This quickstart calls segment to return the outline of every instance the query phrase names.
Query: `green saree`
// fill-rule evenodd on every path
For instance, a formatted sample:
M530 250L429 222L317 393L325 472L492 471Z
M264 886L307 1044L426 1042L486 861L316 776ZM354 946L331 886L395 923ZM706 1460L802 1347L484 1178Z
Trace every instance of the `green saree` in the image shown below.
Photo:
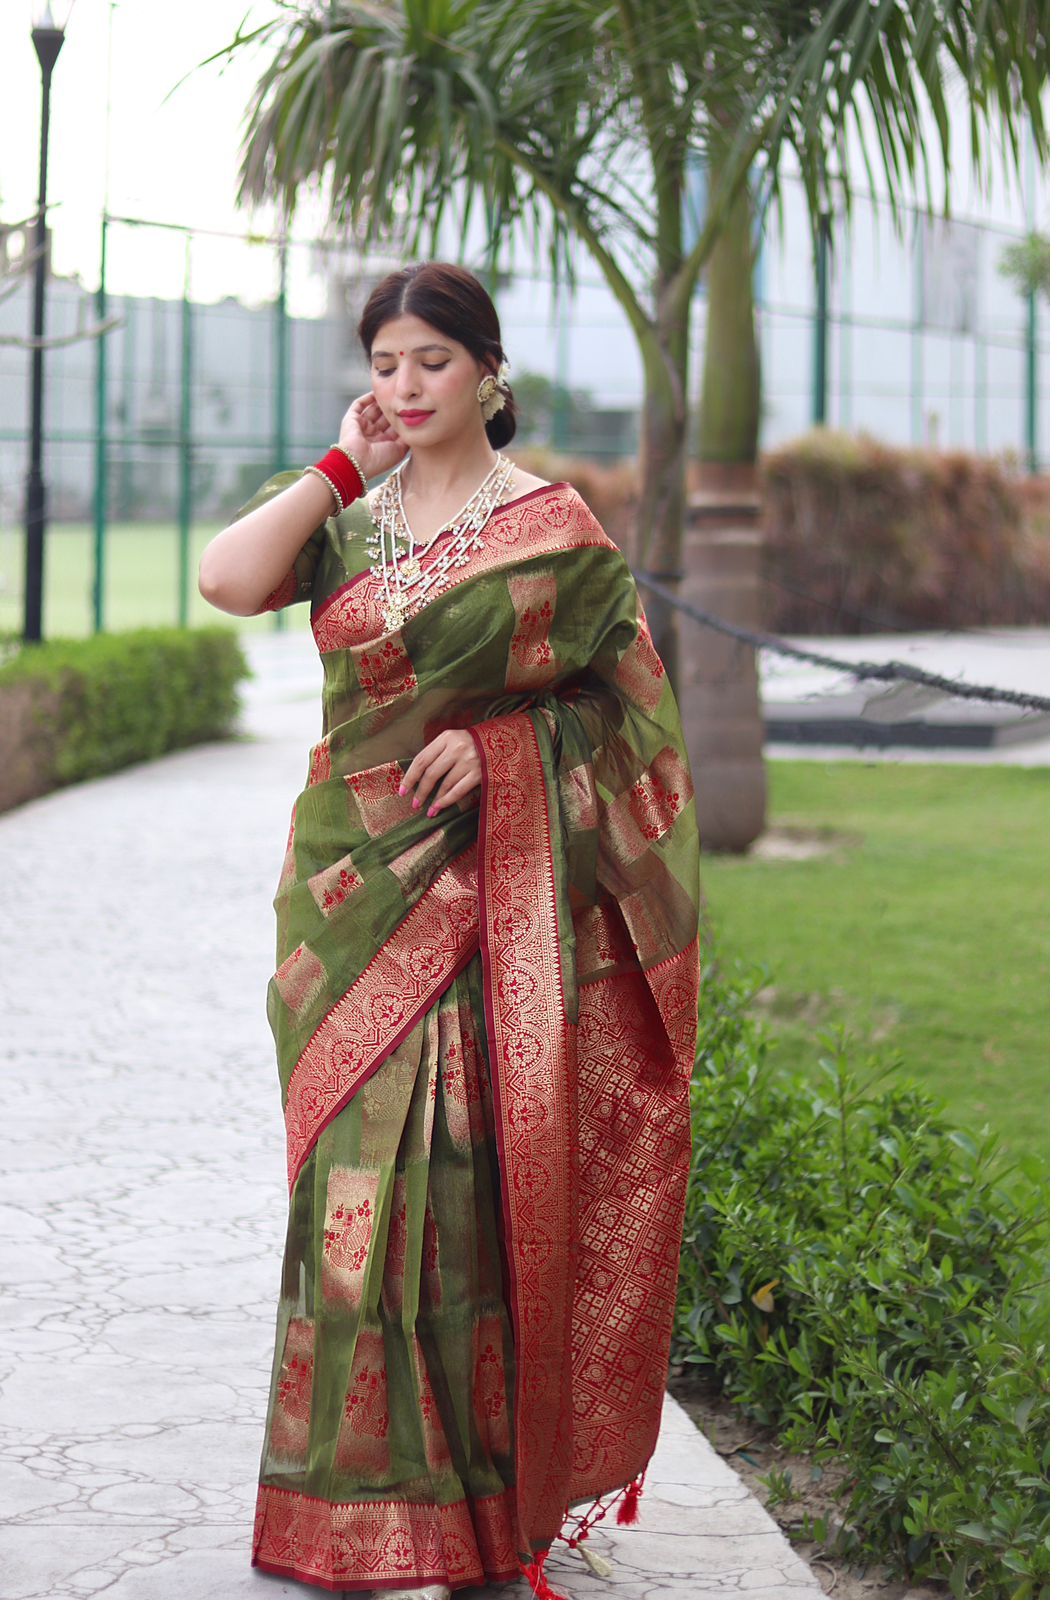
M453 1588L529 1577L536 1594L552 1594L542 1566L554 1538L582 1538L604 1495L619 1497L619 1521L631 1521L662 1412L690 1150L689 1091L697 1029L699 851L692 783L675 700L651 640L628 566L574 489L563 483L536 490L495 510L478 550L444 590L394 632L386 629L364 542L372 522L363 500L316 530L260 611L307 599L324 670L323 723L293 815L276 897L277 965L267 993L287 1130L289 1213L251 1563L332 1591L446 1582ZM483 767L480 798L429 818L397 790L412 756L446 727L469 728ZM269 479L238 517L296 479L289 471Z

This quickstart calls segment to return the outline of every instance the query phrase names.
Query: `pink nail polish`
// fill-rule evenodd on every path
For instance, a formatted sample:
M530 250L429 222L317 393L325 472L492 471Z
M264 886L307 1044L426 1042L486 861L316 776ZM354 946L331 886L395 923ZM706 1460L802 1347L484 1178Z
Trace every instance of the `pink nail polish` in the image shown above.
M402 783L399 787L398 792L399 796L404 796L406 792L405 785Z
M414 797L412 803L412 809L418 809L420 805L420 801L418 797Z
M432 817L437 814L437 806L433 806L428 809L427 813L428 817Z

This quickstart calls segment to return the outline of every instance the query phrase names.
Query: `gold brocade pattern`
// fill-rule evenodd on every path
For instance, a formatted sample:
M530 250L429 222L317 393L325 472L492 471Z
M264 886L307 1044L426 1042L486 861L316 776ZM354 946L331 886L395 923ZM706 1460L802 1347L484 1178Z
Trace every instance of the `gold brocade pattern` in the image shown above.
M308 879L308 887L320 911L327 917L350 897L354 891L362 887L364 880L353 866L352 857L348 854L331 866L323 869Z
M387 628L371 576L359 571L367 515L355 506L296 560L324 670L323 724L281 867L278 956L268 1011L277 1044L288 1140L289 1220L252 1563L330 1590L515 1581L523 1570L540 1594L545 1548L573 1530L573 1506L622 1491L651 1458L661 1417L689 1160L689 1098L698 978L695 806L677 709L624 559L573 489L562 483L526 495L491 516L484 546L441 595L396 629ZM482 791L476 819L451 810L433 822L397 792L412 755L444 728L469 729L482 761Z
M567 486L555 486L495 509L487 525L485 546L472 554L464 568L452 569L442 595L448 595L465 582L528 556L557 552L588 545L616 548L578 493ZM319 652L357 648L390 634L382 608L381 580L366 571L334 592L312 618L311 625Z
M557 582L552 572L508 577L507 584L517 623L515 631L511 638L506 680L508 690L520 690L549 682L555 665L550 635L557 599Z
M320 959L306 944L300 944L285 960L275 972L273 981L285 1005L296 1015L303 1015L323 990L327 975Z
M320 1128L335 1114L444 989L453 974L477 947L476 847L472 846L442 872L348 991L317 1028L292 1072L285 1103L290 1190Z
M259 1492L254 1533L255 1562L263 1569L305 1578L329 1589L366 1589L379 1585L418 1585L437 1580L459 1587L520 1578L512 1529L514 1488L489 1497L438 1505L401 1500L380 1500L333 1504L292 1491L262 1485Z
M353 1169L335 1163L329 1171L323 1239L322 1287L325 1300L339 1302L347 1309L355 1310L361 1303L365 1269L376 1216L380 1170L376 1168Z
M335 1463L339 1470L364 1482L381 1481L390 1471L390 1420L386 1363L383 1336L381 1329L362 1328L357 1337L340 1430L335 1452Z
M563 1520L571 1461L570 1331L571 1327L572 1153L568 1141L575 1098L574 1038L568 1027L558 959L558 924L546 795L535 730L529 719L521 714L495 719L471 730L483 761L481 840L482 950L490 1007L487 1021L494 1066L494 1100L501 1152L515 1179L504 1188L504 1215L519 1373L529 1374L518 1386L515 1443L519 1514L536 1539L553 1537Z
M404 774L402 766L395 760L378 766L350 774L345 779L350 803L353 809L355 825L361 827L372 837L380 837L401 822L414 815L410 795L402 796L398 793Z

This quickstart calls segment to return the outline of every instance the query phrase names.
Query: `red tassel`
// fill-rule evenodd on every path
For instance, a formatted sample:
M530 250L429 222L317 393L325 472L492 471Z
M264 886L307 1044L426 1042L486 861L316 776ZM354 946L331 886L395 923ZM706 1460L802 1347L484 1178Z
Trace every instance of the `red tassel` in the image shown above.
M638 1501L641 1494L644 1477L644 1473L625 1487L624 1497L617 1510L616 1520L618 1525L630 1525L637 1522L639 1513L638 1508Z
M545 1551L536 1556L531 1564L526 1566L519 1560L518 1564L522 1573L529 1581L537 1600L569 1600L552 1588L543 1570L546 1559L549 1552Z

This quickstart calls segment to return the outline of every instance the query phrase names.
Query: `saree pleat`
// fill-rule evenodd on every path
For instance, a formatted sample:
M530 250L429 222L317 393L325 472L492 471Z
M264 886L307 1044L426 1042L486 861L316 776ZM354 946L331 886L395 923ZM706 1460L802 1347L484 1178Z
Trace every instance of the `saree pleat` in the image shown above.
M632 1516L661 1419L691 1145L688 1098L697 1035L699 852L692 781L677 709L625 562L575 492L562 483L522 497L492 514L484 546L436 599L391 633L366 556L371 517L360 503L313 533L266 607L311 597L313 633L324 664L323 727L293 811L276 895L277 965L267 993L287 1130L289 1209L252 1550L253 1564L329 1590L510 1581L524 1573L546 1595L543 1560L580 1505L577 1533L611 1493ZM412 756L444 728L469 728L482 768L481 794L430 819L398 790ZM295 480L291 472L269 480L240 515Z
M483 1008L476 957L321 1134L295 1188L287 1228L276 1346L261 1465L264 1548L258 1564L345 1589L444 1579L452 1572L459 1584L519 1576L506 1491L513 1482L514 1343L501 1278L495 1141L489 1068L474 1020ZM322 1512L311 1548L302 1537L303 1498L340 1507L335 1523ZM289 1504L287 1563L281 1561L282 1490Z

